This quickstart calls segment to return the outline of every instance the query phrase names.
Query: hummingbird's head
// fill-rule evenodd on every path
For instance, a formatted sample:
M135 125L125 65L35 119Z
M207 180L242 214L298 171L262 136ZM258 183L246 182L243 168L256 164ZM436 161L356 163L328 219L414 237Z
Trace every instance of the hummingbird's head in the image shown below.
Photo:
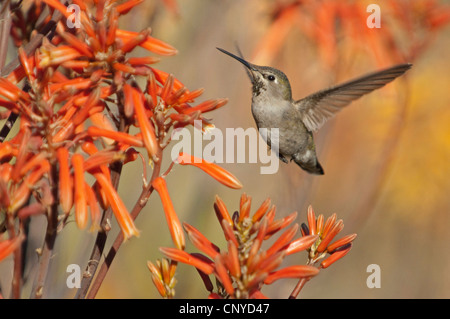
M275 99L292 100L292 94L289 81L286 75L281 71L277 69L265 66L257 66L221 48L217 48L217 49L242 63L248 70L248 74L253 86L253 95L258 96L262 94Z

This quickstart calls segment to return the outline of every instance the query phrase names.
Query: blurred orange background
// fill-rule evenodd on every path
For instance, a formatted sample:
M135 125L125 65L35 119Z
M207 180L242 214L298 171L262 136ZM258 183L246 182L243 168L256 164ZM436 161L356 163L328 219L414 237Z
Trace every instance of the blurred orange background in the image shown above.
M253 212L268 196L277 207L278 218L297 210L299 223L306 222L306 208L311 204L316 212L327 217L334 213L344 220L343 234L358 233L353 248L348 255L307 283L298 298L450 298L450 93L450 64L447 59L450 46L450 28L444 25L434 29L422 28L429 13L445 12L431 8L441 6L448 10L450 3L442 1L396 1L410 9L401 16L386 2L381 2L381 29L369 29L364 22L370 14L365 10L370 1L361 1L339 17L322 13L338 4L352 1L316 1L316 5L296 5L294 17L277 20L294 1L208 1L200 0L178 1L178 16L159 1L147 0L124 18L122 27L136 32L151 25L153 35L177 48L180 54L162 59L157 68L173 74L190 89L205 88L203 99L228 97L228 104L210 115L218 129L256 127L251 114L251 86L242 66L215 49L219 47L235 53L236 42L247 59L256 64L273 66L281 70L290 78L294 99L299 99L318 90L395 63L412 62L414 67L403 78L353 103L326 124L315 136L319 159L325 171L325 176L310 176L294 164L280 163L279 171L272 175L260 175L260 164L219 164L237 176L244 186L242 190L228 189L194 167L177 166L166 179L169 191L180 220L195 226L219 247L227 247L212 205L216 194L222 198L231 212L238 209L240 195L243 191L253 198ZM159 197L155 193L135 222L142 235L123 244L97 296L101 298L161 298L152 283L146 263L162 257L157 247L172 246ZM50 297L71 298L75 292L64 287L67 264L77 263L85 267L95 236L79 230L71 222L58 239L50 283L55 287ZM176 298L205 298L208 294L194 268L181 263L177 270ZM138 161L124 169L119 190L129 208L136 202L142 183L142 164ZM296 280L282 280L261 290L269 297L286 298L295 286ZM381 288L367 288L366 281L368 276L367 267L375 263L381 267ZM390 46L383 46L387 30L395 39L400 55ZM416 55L410 52L423 38L427 39ZM286 259L292 263L306 263L306 252L303 260ZM404 32L407 18L413 33ZM186 250L190 252L196 249L188 242ZM116 236L112 230L107 245ZM278 21L278 29L271 31ZM274 39L268 36L275 31Z

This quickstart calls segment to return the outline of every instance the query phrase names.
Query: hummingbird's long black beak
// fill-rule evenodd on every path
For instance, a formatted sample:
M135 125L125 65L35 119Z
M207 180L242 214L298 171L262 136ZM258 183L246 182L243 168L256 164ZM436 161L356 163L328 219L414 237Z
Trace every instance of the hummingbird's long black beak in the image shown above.
M226 54L240 62L250 70L252 71L256 71L256 69L248 62L242 58L235 55L223 49L217 47L218 50Z
M218 50L226 54L240 62L246 67L246 72L251 82L254 84L256 80L256 77L254 73L254 72L258 70L251 64L247 61L241 57L235 55L223 49L217 47ZM239 54L242 55L239 49L238 47Z

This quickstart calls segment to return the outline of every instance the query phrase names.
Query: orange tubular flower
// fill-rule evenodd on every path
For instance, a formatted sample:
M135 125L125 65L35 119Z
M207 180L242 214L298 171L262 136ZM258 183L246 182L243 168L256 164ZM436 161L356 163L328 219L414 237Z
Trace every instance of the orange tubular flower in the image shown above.
M306 265L297 265L293 266L289 266L271 273L268 276L264 281L265 284L271 284L275 281L279 279L286 278L302 278L315 276L319 273L319 269L315 267Z
M218 254L219 256L219 248L213 244L200 232L192 226L186 223L183 224L185 230L188 235L191 242L199 249L205 253L205 254L214 259Z
M219 108L225 105L228 101L228 99L224 99L210 100L203 102L196 106L192 107L188 107L180 110L182 114L190 114L199 111L202 113L210 112L211 111Z
M124 97L125 95L124 102L124 115L128 118L132 118L132 117L134 114L134 107L133 103L132 88L130 84L125 83L123 87Z
M69 18L72 13L71 12L67 10L67 7L63 5L63 4L56 0L43 0L45 3L61 12L66 18Z
M0 207L8 207L10 206L10 202L9 191L7 185L6 180L3 175L4 175L5 171L3 168L4 168L4 165L3 165L1 166L0 167Z
M159 95L160 95L161 99L167 102L167 98L171 93L173 90L174 80L174 76L171 74L170 74L167 79L166 79ZM183 89L182 87L180 90Z
M148 35L143 42L139 44L142 48L160 55L168 56L177 54L179 52L174 47L158 39L152 37ZM137 36L139 33L135 32L116 29L116 36L126 41Z
M350 234L352 235L348 235L336 241L332 244L327 247L327 251L330 253L331 253L337 249L350 243L357 237L357 234Z
M342 220L339 220L326 235L325 235L317 248L317 252L322 252L326 249L328 245L331 241L343 228L344 227L343 222Z
M7 80L3 78L0 78L0 95L4 96L4 97L13 102L17 102L19 99L19 92L20 90Z
M143 2L145 0L130 0L128 1L123 3L117 6L116 9L119 14L125 14L134 7L139 4Z
M21 66L19 66L6 77L7 80L11 83L16 84L20 82L25 76L26 75L25 72L24 68Z
M3 241L0 242L0 261L1 261L8 256L17 249L23 240L24 239L24 235L20 235L16 237L15 238Z
M26 203L30 195L30 188L34 186L41 177L50 170L50 165L48 160L43 160L40 164L40 166L27 175L22 182L19 187L14 193L11 198L10 207L8 208L10 212L16 212L20 207Z
M311 235L315 235L317 234L316 227L316 220L314 212L311 205L310 207L309 205L307 214L309 229Z
M88 58L93 58L94 56L90 48L86 43L82 41L72 34L65 32L63 26L62 28L62 24L58 24L57 27L57 31L60 36L74 49L78 51L80 54L85 56Z
M92 224L90 230L92 231L99 230L100 228L101 214L100 210L99 205L96 198L95 193L91 187L85 182L85 186L86 192L87 203L90 209L91 214L91 218Z
M146 89L146 93L152 98L150 100L152 107L156 107L158 100L157 94L158 88L155 75L154 72L154 70L152 70L147 77Z
M108 118L101 112L97 112L99 113L90 114L89 118L93 125L94 125L103 129L111 131L115 131L116 129L115 127ZM102 136L103 141L108 145L110 145L114 144L114 140L106 137Z
M94 144L92 140L86 140L82 145L82 150L91 156L86 160L83 166L85 171L94 170L97 168L99 168L106 178L110 181L110 173L109 169L106 164L125 158L122 152L117 152L99 151ZM94 184L94 188L98 195L104 209L110 206L109 205L104 191L101 187L97 187L98 184ZM92 206L90 203L91 208L92 210Z
M140 65L145 64L145 65L149 64L153 64L158 63L161 59L157 57L149 56L145 57L133 57L128 59L128 63L132 65Z
M350 243L346 245L344 249L337 251L332 252L331 255L321 262L321 267L325 269L326 268L327 268L335 262L343 257L349 252L352 247L352 243Z
M312 244L316 242L316 241L319 236L317 235L307 235L291 242L288 246L286 250L286 254L288 255L302 251L309 248Z
M161 247L160 251L168 257L179 262L189 264L193 266L204 273L208 275L214 272L214 267L201 259L194 256L184 251L175 248Z
M87 201L85 187L84 174L84 170L83 166L84 162L82 155L78 154L74 154L71 159L72 165L74 170L74 174L75 206L75 219L77 224L80 229L84 229L87 225L88 216L87 207Z
M29 171L31 171L36 167L40 165L41 161L46 160L46 159L48 156L47 152L44 152L44 151L33 156L25 163L24 163L19 172L22 176L26 175Z
M148 152L150 158L155 162L159 160L157 157L157 148L159 148L158 142L156 138L154 129L153 125L150 121L145 112L144 105L142 99L141 93L136 89L132 88L131 90L132 94L132 100L134 104L134 108L136 115L142 134L143 141L146 148Z
M133 236L139 236L139 232L135 226L133 221L126 207L114 188L111 184L110 180L102 173L99 171L92 173L103 190L111 207L121 229L125 240L130 238Z
M185 240L181 225L177 215L176 214L171 200L169 194L167 190L167 186L165 181L162 177L158 177L153 181L152 185L159 194L162 202L165 215L168 226L174 243L177 248L183 250L185 246Z
M29 156L30 155L28 151L31 134L31 132L28 127L27 127L23 129L23 134L22 139L19 146L18 147L18 153L16 157L16 162L13 168L12 172L11 177L13 181L18 182L22 176L21 173L23 167L28 160Z
M177 162L182 165L192 165L197 167L201 169L209 175L218 181L226 186L234 189L238 189L242 188L242 185L236 177L224 169L217 165L213 163L207 162L206 160L197 158L193 156L184 153L180 153Z
M222 224L222 221L225 220L227 221L230 226L231 224L232 226L233 222L229 213L223 201L216 195L215 200L214 207L215 213L216 211L216 216L218 219L220 224Z
M292 221L294 221L297 216L297 212L294 212L283 218L278 220L272 221L268 227L266 234L266 236L269 236L275 233L289 225ZM270 212L266 216L271 216L269 214Z
M40 62L39 67L43 68L49 66L62 64L62 63L74 60L82 55L76 50L69 46L60 46L56 48L45 47L43 46L41 50Z
M74 78L76 79L67 80L63 82L60 81L57 83L49 85L50 91L55 92L59 90L64 90L68 89L73 90L83 90L88 88L92 86L92 82L90 79Z
M231 275L237 278L241 276L242 273L239 262L239 255L238 248L236 245L236 243L229 239L228 244L228 251L225 255L224 253L224 258Z
M122 71L126 73L134 74L136 73L136 69L129 65L124 64L120 63L115 63L114 62L113 67L116 71Z
M30 82L34 81L35 79L34 72L32 72L32 70L34 66L34 59L28 59L23 48L24 47L19 47L18 51L19 55L19 58L24 70L27 77Z
M255 222L261 220L262 217L266 214L268 209L269 209L271 202L270 198L267 198L261 205L258 209L253 215L252 218L252 222Z
M269 256L279 251L283 248L289 244L294 237L299 228L298 224L296 224L284 232L274 243L267 251L267 256Z
M57 153L57 157L59 165L59 195L60 203L62 210L67 215L72 207L73 201L73 192L70 172L69 167L69 154L66 148L63 147L58 149Z
M140 33L123 43L121 50L122 52L127 53L131 51L137 46L142 44L146 39L150 32L150 31L151 30L147 29L140 32Z
M0 144L0 160L3 160L3 158L7 158L11 156L13 152L13 148L9 142L5 142Z
M113 131L111 131L93 126L92 126L87 129L87 134L92 137L104 137L109 138L118 142L132 146L139 147L143 147L144 145L141 139L123 132Z
M16 113L19 113L19 109L18 109L16 104L12 102L0 98L0 106L1 106L7 109ZM7 112L2 112L0 116L1 120L2 119L6 118L7 114Z
M167 293L166 288L162 279L162 277L160 269L156 267L153 263L149 262L147 262L147 266L149 269L152 275L152 280L155 286L162 297L167 297Z
M228 273L228 271L222 260L219 254L215 259L215 271L218 278L221 282L225 289L228 295L232 296L233 295L234 295L235 290L233 286L232 281Z
M104 165L110 164L114 162L123 160L125 158L125 154L119 151L107 151L103 150L98 152L94 154L84 161L83 166L84 171L89 171L96 168L100 167Z
M170 74L161 70L153 68L151 68L152 72L154 75L156 80L160 83L164 84L167 80L170 75ZM178 90L186 86L182 83L182 82L175 78L173 80L173 90Z
M178 101L179 104L190 102L192 102L198 97L203 94L204 90L205 89L201 88L193 91L187 92L186 93L182 95Z

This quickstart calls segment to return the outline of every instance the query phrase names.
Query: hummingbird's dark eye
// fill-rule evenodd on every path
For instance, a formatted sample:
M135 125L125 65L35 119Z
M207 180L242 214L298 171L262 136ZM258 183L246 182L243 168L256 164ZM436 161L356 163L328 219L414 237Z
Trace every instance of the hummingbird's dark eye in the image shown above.
M274 81L275 80L275 76L273 75L269 75L268 78L270 81Z

